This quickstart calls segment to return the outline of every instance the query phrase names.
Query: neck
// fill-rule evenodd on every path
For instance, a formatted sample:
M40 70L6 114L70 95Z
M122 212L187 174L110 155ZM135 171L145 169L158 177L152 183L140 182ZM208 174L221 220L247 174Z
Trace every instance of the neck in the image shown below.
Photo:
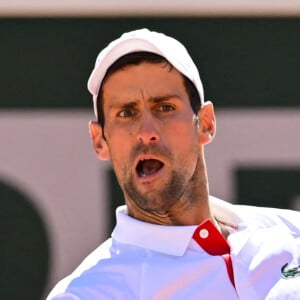
M204 181L197 181L198 183L194 186L190 186L185 189L189 192L184 194L169 210L161 212L162 211L147 211L139 207L138 206L135 201L125 196L125 201L127 205L129 215L133 217L142 221L155 224L166 225L197 225L208 219L214 220L211 211L209 201L209 195L207 181L203 180Z

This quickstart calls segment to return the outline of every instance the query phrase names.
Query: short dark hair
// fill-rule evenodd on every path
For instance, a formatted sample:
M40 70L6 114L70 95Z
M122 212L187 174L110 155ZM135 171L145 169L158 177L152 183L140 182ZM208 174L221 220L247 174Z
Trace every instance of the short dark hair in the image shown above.
M135 52L127 54L121 57L112 64L108 69L102 81L99 91L97 99L97 109L98 123L104 128L105 121L104 117L103 104L103 86L108 77L117 71L129 65L138 65L143 62L156 63L161 63L165 62L167 67L171 70L173 67L164 57L154 53L141 51L142 52ZM197 114L201 106L201 102L199 94L195 86L192 81L182 74L183 82L189 97L190 103L194 113Z

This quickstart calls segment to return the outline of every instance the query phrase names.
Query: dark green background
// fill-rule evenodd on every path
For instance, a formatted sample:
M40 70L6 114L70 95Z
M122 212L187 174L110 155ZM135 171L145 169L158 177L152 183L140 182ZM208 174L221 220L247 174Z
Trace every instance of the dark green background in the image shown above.
M274 106L278 107L299 106L299 86L300 19L210 19L188 18L106 18L102 19L0 19L0 41L1 91L0 108L38 108L42 107L57 108L73 107L90 108L90 98L86 88L86 83L98 52L102 48L113 38L117 37L124 31L145 27L172 35L184 43L190 52L200 70L205 89L207 99L213 99L216 107L241 107Z
M48 278L48 273L50 261L49 252L50 248L47 231L44 223L36 208L31 204L33 203L28 195L10 184L0 181L0 282L0 299L13 300L26 299L39 300L44 291L45 285Z
M91 108L91 97L86 90L86 84L97 54L107 43L125 31L145 27L172 35L185 44L199 69L204 85L207 100L213 100L216 108L235 108L288 107L299 108L300 32L300 19L286 18L267 19L251 18L218 19L208 18L137 18L65 19L12 19L0 19L0 109L28 109ZM24 195L12 187L0 183L0 194L2 206L0 225L2 234L0 249L1 258L9 262L1 272L0 299L39 299L46 283L49 261L49 246L42 218ZM300 170L270 170L260 166L256 169L237 169L236 200L244 203L265 204L282 207L288 207L288 201L282 202L285 197L289 198L291 193L298 193L298 185L289 183L291 178L297 178ZM119 203L123 203L122 197L114 178L111 173L111 188L114 198L110 199L113 208ZM257 188L263 180L268 187L264 191ZM280 195L281 199L275 201L275 195Z
M294 167L296 168L272 167L266 167L258 166L255 168L254 166L247 168L238 167L235 173L236 179L236 194L240 203L250 205L265 206L283 208L292 208L293 202L294 199L300 196L300 187L299 183L300 173L300 168Z

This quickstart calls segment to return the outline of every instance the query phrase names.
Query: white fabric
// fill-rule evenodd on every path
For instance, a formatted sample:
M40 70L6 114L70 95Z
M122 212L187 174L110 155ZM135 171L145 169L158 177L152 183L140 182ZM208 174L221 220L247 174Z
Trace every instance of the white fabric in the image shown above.
M231 257L233 266L236 290L231 283L222 257L209 255L191 238L197 226L163 226L145 223L134 219L127 215L125 206L120 207L117 211L117 224L111 238L94 251L71 275L60 282L46 299L76 300L111 299L123 300L134 299L146 300L151 299L165 300L200 299L245 300L300 299L300 275L287 279L283 279L281 269L284 264L300 265L300 213L294 211L233 205L211 197L211 204L213 212L217 219L228 224L239 227L231 232L228 238L231 249Z

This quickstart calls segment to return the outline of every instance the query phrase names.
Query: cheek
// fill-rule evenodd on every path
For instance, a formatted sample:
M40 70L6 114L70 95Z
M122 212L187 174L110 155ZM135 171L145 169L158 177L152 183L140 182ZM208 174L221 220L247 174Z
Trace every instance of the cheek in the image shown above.
M130 153L131 145L130 133L125 133L121 131L115 131L117 132L109 131L111 132L106 131L108 132L107 139L107 143L109 148L112 164L117 168L122 168L122 165L125 165L128 160L128 157Z
M197 128L193 127L186 127L184 128L182 127L177 129L176 133L173 134L175 140L178 153L180 153L181 156L183 161L190 161L192 162L197 160L199 153L199 139L198 132Z
M170 136L175 140L176 140L179 146L188 148L193 146L192 145L198 144L198 130L196 126L187 126L187 124L183 122L182 123L178 122L173 126L171 131L169 132L169 136Z

